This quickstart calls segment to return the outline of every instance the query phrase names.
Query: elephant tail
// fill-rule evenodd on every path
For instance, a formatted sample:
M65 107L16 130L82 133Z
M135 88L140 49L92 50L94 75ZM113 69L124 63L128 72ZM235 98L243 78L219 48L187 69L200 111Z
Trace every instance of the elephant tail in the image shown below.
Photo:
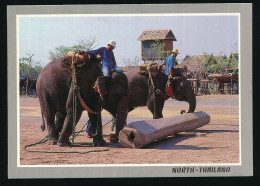
M41 111L42 116L42 120L41 129L43 132L45 129L45 119L43 115L43 112Z
M188 100L187 100L189 104L189 109L187 113L193 113L195 111L196 107L196 96L193 91L192 89L192 94L189 94Z

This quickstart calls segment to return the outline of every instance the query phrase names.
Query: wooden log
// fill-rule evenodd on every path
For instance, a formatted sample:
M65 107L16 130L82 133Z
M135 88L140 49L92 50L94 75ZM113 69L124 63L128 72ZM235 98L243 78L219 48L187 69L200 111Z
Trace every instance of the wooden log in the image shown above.
M190 113L176 116L172 116L167 118L156 119L143 121L138 121L130 123L124 128L120 131L119 138L121 144L126 147L131 148L141 148L150 143L154 141L177 133L192 130L204 126L210 122L210 116L204 112L197 112L193 113Z

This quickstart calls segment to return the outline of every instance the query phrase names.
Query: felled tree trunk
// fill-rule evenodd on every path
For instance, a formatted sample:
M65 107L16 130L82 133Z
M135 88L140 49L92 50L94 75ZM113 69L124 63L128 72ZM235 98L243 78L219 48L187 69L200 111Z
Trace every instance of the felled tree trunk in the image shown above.
M210 122L210 116L204 112L196 112L194 113L190 113L176 116L172 116L167 118L156 119L143 121L139 121L133 122L129 124L120 132L119 137L120 143L126 147L131 148L141 148L150 143L154 141L177 133L192 130L204 126Z

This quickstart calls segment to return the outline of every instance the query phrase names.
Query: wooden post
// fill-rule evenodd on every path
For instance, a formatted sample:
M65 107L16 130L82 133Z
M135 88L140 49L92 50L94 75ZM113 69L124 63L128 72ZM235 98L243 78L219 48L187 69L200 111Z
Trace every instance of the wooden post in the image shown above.
M232 76L231 79L231 95L233 95L232 92L233 94L233 89Z
M194 113L190 113L176 116L172 116L167 118L156 119L143 121L138 121L130 123L124 128L120 132L119 137L120 143L126 147L133 148L141 148L150 143L156 140L181 132L192 130L205 125L210 122L210 116L204 112L196 112Z
M198 85L197 78L194 82L195 91L195 95L199 94L198 93Z

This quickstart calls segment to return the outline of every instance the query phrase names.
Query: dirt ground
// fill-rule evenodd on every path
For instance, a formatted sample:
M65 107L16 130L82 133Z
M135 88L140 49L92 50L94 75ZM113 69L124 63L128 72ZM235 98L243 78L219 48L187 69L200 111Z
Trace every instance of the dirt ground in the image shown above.
M180 133L174 136L170 136L161 140L152 143L142 149L138 149L126 148L118 142L114 144L108 141L108 136L111 132L111 122L103 127L103 136L107 143L107 147L91 147L92 139L85 137L85 132L80 133L74 141L82 143L76 143L74 147L60 147L56 145L48 145L48 143L40 144L28 148L29 150L52 151L62 151L68 152L72 151L81 152L85 152L95 150L107 150L99 152L93 152L85 154L71 153L48 153L28 152L24 150L24 146L38 142L46 136L47 131L42 132L40 128L42 120L39 105L38 98L24 97L20 97L20 165L41 165L94 164L192 164L211 163L215 164L224 163L239 163L239 95L207 95L207 96L197 96L197 106L196 111L203 111L210 115L211 119L210 123L193 131L184 133ZM171 99L166 102L163 112L164 117L178 115L182 109L188 110L188 104L185 102L181 102ZM127 121L128 123L139 120L148 119L152 119L152 115L146 107L141 107L129 113ZM77 131L81 129L85 124L88 118L86 112L84 112L77 126ZM102 115L103 125L111 120L111 115L107 111L102 111Z

